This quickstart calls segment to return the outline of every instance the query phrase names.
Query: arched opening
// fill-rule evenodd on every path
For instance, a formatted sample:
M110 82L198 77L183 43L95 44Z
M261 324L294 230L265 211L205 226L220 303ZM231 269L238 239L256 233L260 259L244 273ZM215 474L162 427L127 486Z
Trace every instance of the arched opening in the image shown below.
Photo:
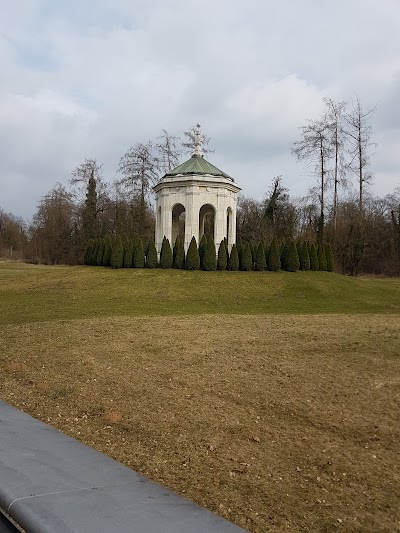
M230 206L227 210L227 229L226 236L227 244L229 249L229 251L232 244L233 244L232 240L232 209Z
M210 204L205 204L200 208L199 215L199 240L201 240L203 234L210 236L215 240L215 208Z
M172 222L171 247L175 244L176 239L179 234L184 240L185 232L185 207L181 204L175 204L172 210Z

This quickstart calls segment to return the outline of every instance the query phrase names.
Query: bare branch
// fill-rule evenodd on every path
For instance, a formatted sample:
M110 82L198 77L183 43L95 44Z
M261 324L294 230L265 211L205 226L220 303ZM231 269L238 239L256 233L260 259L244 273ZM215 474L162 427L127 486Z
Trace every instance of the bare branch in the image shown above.
M196 147L196 142L197 132L202 125L198 124L193 126L188 130L184 132L185 137L187 138L186 142L182 142L182 146L184 149L185 153L194 154ZM214 153L215 150L208 148L209 142L212 139L203 133L200 133L200 139L202 152L205 154L210 153Z

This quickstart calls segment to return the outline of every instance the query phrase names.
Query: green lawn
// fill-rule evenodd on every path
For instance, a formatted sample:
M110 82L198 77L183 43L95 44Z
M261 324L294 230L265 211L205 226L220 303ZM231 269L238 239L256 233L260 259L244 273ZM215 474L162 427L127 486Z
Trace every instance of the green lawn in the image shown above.
M46 320L112 316L218 314L251 314L288 313L292 314L349 313L400 313L400 279L355 278L324 272L273 273L269 272L204 272L200 271L128 269L115 270L97 267L41 266L5 262L0 264L0 324L23 323Z

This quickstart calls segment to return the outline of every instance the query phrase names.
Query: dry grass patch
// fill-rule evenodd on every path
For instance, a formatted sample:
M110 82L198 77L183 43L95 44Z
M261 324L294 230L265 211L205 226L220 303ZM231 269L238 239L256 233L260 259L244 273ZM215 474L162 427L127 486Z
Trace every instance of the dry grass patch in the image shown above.
M254 532L281 531L346 531L371 532L396 531L399 526L399 378L399 317L394 315L231 316L141 317L73 320L2 327L0 342L0 361L3 369L1 391L2 398L199 503Z

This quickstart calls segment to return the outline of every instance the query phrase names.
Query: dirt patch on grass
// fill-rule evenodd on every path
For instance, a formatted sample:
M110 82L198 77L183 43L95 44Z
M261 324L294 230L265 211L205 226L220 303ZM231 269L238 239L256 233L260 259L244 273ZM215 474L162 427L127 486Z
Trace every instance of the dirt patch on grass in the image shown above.
M65 321L2 327L0 339L0 361L3 369L0 397L231 520L253 532L337 531L368 532L398 531L399 525L399 402L399 317L374 315L286 316L261 316L139 317ZM23 361L23 371L15 370L16 361Z

